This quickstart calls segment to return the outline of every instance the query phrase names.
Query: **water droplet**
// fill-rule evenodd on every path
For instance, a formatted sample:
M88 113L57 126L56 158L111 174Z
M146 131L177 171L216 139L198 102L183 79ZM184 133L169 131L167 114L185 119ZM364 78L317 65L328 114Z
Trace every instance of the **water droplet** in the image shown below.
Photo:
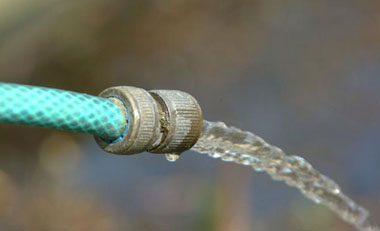
M294 172L290 169L285 167L285 168L280 169L278 172L281 174L288 174Z
M208 155L213 158L220 158L222 155L222 153L214 152L209 152Z
M316 197L311 197L311 198L316 204L320 204L322 201L322 200Z
M254 165L252 166L255 171L259 172L263 172L264 171L261 167Z
M221 158L223 161L230 162L234 161L234 157L235 157L234 153L225 153L225 154L221 156Z
M174 162L179 159L180 155L181 154L175 153L168 153L166 154L165 155L166 159L170 162Z
M339 188L335 188L333 191L334 194L339 194L340 193L340 189Z

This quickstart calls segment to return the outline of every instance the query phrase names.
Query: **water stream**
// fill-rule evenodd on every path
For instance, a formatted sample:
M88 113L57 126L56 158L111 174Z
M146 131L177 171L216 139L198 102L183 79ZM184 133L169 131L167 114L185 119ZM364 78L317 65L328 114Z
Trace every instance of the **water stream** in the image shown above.
M283 181L290 186L296 187L307 197L317 203L325 205L345 221L351 224L361 231L380 231L379 227L370 221L369 216L369 212L364 208L357 204L343 193L340 188L334 181L320 173L301 157L297 156L288 156L279 148L266 143L263 139L250 132L240 130L234 127L229 127L221 122L214 122L204 121L203 126L203 132L199 140L191 150L208 155L214 158L220 158L224 161L231 162L253 167L255 171L263 171L269 174L274 180Z

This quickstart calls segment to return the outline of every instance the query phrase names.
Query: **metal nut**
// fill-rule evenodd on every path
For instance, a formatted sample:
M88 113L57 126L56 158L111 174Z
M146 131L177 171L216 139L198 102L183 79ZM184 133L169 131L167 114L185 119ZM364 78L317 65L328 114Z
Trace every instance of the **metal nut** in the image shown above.
M124 136L114 141L106 141L99 137L95 137L97 144L108 152L118 154L134 154L147 151L154 153L180 153L189 149L197 142L202 130L202 113L199 105L195 99L187 93L174 90L157 90L147 91L143 89L134 87L115 87L104 90L99 96L108 98L123 108L126 113L126 131Z
M127 131L124 137L120 141L114 142L109 142L95 136L96 141L105 151L116 154L132 154L144 152L153 144L155 138L159 132L158 110L155 101L149 93L143 89L134 87L122 87L115 87L104 90L106 91L101 92L99 96L112 99L115 98L122 102L126 111L127 116L126 127Z
M159 153L180 153L189 149L197 142L202 130L202 114L201 109L197 101L189 94L181 91L171 90L152 90L150 92L160 106L158 107L164 118L161 118L161 131L165 131L161 143L157 146L150 150L150 152Z

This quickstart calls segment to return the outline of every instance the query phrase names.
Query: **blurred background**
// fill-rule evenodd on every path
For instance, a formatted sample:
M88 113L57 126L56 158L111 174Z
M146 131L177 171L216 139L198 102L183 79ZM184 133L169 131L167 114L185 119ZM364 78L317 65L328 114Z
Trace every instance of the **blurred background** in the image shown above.
M246 0L0 0L0 81L45 86L95 94L110 86L127 85L151 89L179 89L190 93L198 99L207 120L218 120L255 133L289 153L303 156L322 172L335 180L349 196L370 210L374 219L380 222L380 2L376 0L356 1ZM288 231L350 231L355 230L341 221L327 209L306 199L296 190L245 167L219 161L188 151L176 163L170 163L161 155L146 154L131 156L118 156L104 153L90 136L46 129L0 125L0 230L15 231L88 231L150 230L259 231L279 230Z

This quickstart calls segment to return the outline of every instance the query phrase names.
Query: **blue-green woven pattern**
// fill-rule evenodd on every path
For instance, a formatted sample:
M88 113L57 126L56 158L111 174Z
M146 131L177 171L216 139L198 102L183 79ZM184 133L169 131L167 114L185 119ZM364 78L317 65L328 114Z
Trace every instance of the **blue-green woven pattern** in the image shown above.
M92 96L84 94L61 90L7 83L0 83L0 123L8 123L47 127L78 132L82 132L96 135L108 140L112 140L122 135L126 124L125 116L121 108L109 100L104 98Z

